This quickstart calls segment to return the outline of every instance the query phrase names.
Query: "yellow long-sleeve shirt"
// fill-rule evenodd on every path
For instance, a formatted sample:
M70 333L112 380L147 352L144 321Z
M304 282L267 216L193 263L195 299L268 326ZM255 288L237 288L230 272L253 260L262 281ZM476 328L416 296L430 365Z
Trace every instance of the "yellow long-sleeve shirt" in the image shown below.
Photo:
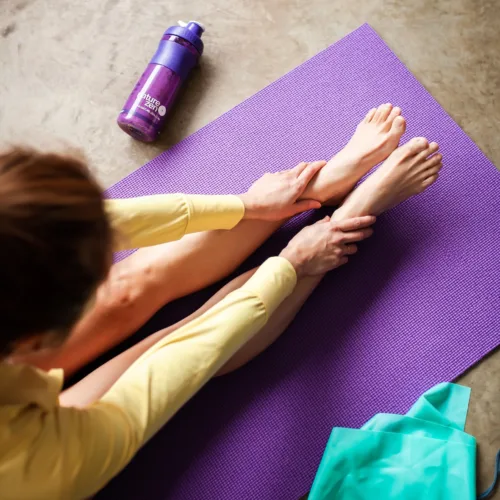
M62 370L44 372L28 366L0 363L0 498L5 499L84 499L100 489L129 462L139 448L172 417L174 413L206 383L230 357L266 323L268 317L294 288L296 281L295 271L287 260L276 257L267 260L241 288L231 293L204 314L166 337L142 355L99 401L83 409L60 407L58 401L63 381ZM164 195L130 200L111 200L107 202L110 215L115 225L123 234L122 247L147 246L179 238L188 232L215 229L230 229L240 221L244 213L243 203L234 196L204 196Z

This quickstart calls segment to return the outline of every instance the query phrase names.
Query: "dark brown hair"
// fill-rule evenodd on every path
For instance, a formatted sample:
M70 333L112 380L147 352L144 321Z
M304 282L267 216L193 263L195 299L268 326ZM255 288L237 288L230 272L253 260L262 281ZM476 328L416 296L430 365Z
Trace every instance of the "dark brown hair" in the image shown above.
M0 354L4 355L10 351L16 341L28 338L33 334L52 333L65 337L80 317L87 303L98 286L106 277L111 263L112 231L105 211L102 191L82 160L70 156L42 153L32 150L16 148L0 155Z

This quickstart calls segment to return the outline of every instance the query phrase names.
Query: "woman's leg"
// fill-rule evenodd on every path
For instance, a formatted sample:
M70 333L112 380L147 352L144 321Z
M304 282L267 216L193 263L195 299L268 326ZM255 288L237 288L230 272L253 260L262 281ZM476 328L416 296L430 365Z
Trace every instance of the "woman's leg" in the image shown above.
M394 151L379 169L349 195L342 205L333 213L332 221L340 222L347 219L368 215L379 215L409 198L422 192L436 181L442 165L437 143L429 143L425 138L415 138ZM232 357L218 374L224 374L234 370L245 364L263 351L279 337L293 320L307 299L312 293L323 277L319 276L312 278L306 278L299 281L295 290L281 305L275 312L263 329L259 332Z
M344 203L333 215L332 220L340 221L350 218L374 213L379 214L410 197L423 191L436 180L441 166L441 156L435 154L438 148L437 144L428 142L422 138L416 138L396 150L378 171L352 193ZM162 338L203 313L232 291L242 286L256 270L252 270L235 278L218 292L197 311L187 318L172 326L150 336L102 366L61 395L61 404L68 406L84 406L100 398L132 363L148 349ZM278 338L292 321L302 306L321 280L321 276L300 279L293 293L278 308L264 327L238 351L220 371L219 376L239 368L264 350Z
M45 369L62 366L69 375L134 332L164 304L203 288L221 279L231 273L279 227L279 222L244 221L230 231L213 231L189 235L178 241L139 250L135 254L114 266L107 281L98 292L95 305L77 326L66 344L56 351L41 352L21 360ZM400 109L384 105L370 111L360 124L347 146L324 167L306 190L304 197L325 200L333 199L337 201L345 197L362 176L395 148L404 130L405 123L403 118L399 117Z
M95 401L104 395L129 366L158 341L199 316L225 297L229 293L243 285L254 273L256 268L235 278L216 293L200 308L188 317L173 325L151 335L101 366L86 377L62 393L60 397L60 405L83 407ZM278 338L290 323L302 305L323 277L300 279L294 291L275 312L263 329L252 339L220 370L219 375L227 373L241 366L261 352Z

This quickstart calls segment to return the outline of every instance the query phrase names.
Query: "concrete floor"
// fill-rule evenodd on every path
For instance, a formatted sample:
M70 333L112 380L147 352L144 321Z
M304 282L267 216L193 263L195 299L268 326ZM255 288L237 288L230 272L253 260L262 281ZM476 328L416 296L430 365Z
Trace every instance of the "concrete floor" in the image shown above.
M213 119L364 22L369 22L435 97L496 164L500 166L500 34L500 2L496 0L279 0L184 0L178 3L159 0L90 0L83 2L56 0L0 0L0 135L2 144L27 142L44 147L64 144L84 150L103 184L108 186ZM178 19L197 19L207 24L206 49L202 65L194 74L160 141L153 146L136 143L117 128L115 119L131 89L153 53L164 29ZM479 485L482 489L492 478L494 456L500 445L500 352L496 352L460 379L473 390L467 430L479 439Z

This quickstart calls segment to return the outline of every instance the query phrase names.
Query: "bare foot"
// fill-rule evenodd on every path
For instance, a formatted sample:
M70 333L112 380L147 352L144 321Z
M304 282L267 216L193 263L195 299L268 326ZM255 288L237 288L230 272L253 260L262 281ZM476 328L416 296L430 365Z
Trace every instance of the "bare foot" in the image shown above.
M370 215L378 215L416 194L420 193L437 180L439 172L442 166L442 154L436 154L439 145L434 142L429 144L426 138L419 137L413 139L393 152L380 168L371 175L347 197L344 203L334 214L333 220L341 220L355 216Z
M357 127L354 134L346 146L336 155L327 164L313 179L307 188L304 197L317 200L330 205L337 204L351 191L356 184L369 170L389 156L397 146L406 126L405 119L401 115L401 109L390 104L384 104L376 108L371 109L366 116Z

